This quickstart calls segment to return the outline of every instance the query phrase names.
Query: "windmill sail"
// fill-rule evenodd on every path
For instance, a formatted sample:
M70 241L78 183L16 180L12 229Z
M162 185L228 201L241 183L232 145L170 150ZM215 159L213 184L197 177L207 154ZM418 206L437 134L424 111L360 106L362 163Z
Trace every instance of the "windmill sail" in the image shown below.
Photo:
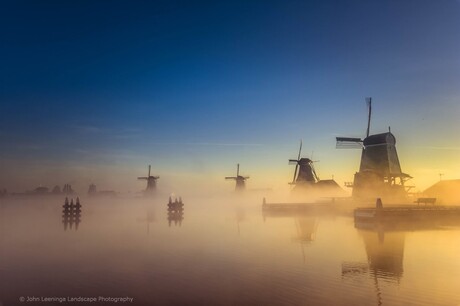
M363 141L361 138L341 137L336 137L336 148L341 149L359 149L363 148Z
M341 149L359 149L363 148L363 142L364 140L360 138L348 137L336 137L336 148ZM371 116L372 110L372 99L373 98L370 97L366 98L366 104L368 108L368 119L366 133L366 137L369 137L370 131Z

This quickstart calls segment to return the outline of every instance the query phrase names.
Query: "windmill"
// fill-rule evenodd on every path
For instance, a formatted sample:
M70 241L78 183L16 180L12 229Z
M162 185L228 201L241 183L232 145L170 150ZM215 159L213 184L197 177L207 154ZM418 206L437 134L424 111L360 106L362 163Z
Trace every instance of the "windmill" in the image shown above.
M227 180L231 179L236 181L235 191L240 191L245 189L245 180L250 178L248 177L250 176L243 176L239 175L239 164L237 164L237 173L235 177L225 177L226 181Z
M293 180L290 184L294 185L299 184L314 184L319 181L319 179L315 171L313 164L314 163L311 159L307 158L301 158L302 141L301 139L299 151L297 159L289 159L289 164L294 164L296 165L294 173Z
M151 192L155 190L156 188L156 180L159 179L159 176L151 176L151 165L149 165L148 168L148 176L146 177L138 177L139 180L147 180L147 183L146 192Z
M359 172L355 172L353 184L346 185L353 188L352 196L358 198L367 198L384 197L398 199L404 198L407 194L407 190L412 187L405 187L405 182L412 177L402 172L399 161L395 145L397 140L390 130L385 133L370 135L370 127L372 108L372 98L366 98L366 102L368 107L368 119L365 139L358 138L342 137L336 137L336 148L361 148L362 152Z

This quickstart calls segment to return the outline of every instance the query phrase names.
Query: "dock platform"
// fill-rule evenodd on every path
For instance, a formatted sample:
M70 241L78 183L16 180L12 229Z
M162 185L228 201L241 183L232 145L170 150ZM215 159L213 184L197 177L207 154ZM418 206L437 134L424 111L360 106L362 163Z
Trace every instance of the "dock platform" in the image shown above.
M460 221L460 206L418 206L409 205L405 206L394 206L378 208L358 208L354 210L354 217L356 221L366 221L377 220L379 221L405 219L403 220L426 220L440 218L458 218Z
M298 203L300 202L292 203L267 203L264 197L262 207L264 213L286 214L299 213L308 213L329 212L333 210L337 207L334 202L312 202Z

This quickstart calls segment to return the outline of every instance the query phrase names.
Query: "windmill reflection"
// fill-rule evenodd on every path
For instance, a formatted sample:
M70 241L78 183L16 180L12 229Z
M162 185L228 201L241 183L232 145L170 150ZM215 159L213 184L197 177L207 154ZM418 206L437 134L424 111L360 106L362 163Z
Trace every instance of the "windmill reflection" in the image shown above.
M364 241L366 251L368 258L368 263L371 270L375 275L398 280L398 282L403 275L403 260L404 254L405 232L386 232L380 231L376 232L368 231L359 231Z
M146 212L146 217L144 218L137 218L137 222L145 222L147 225L147 229L146 231L148 235L150 232L150 223L152 223L156 221L156 219L154 211L150 211L150 210Z
M376 228L375 230L363 229L357 230L362 238L364 243L368 261L367 263L353 262L342 262L342 277L359 280L364 276L370 277L373 281L373 285L375 289L377 304L382 306L382 295L379 280L383 280L386 282L393 280L399 283L403 275L403 264L405 240L405 232L399 231L389 231L385 232L382 228Z
M181 198L177 199L177 197L173 202L171 197L169 197L168 208L168 223L170 227L173 222L175 226L181 226L182 222L184 218L184 203L183 203Z
M236 210L236 214L235 219L237 223L238 235L239 237L240 235L240 223L246 219L245 212L243 208L239 207Z
M317 218L316 214L312 213L304 212L305 213L299 212L282 211L270 210L264 210L263 215L264 222L269 218L292 218L294 221L296 230L296 234L293 238L293 240L302 243L310 243L314 241L317 228Z
M377 278L394 279L398 281L403 277L403 263L405 240L405 233L408 231L412 232L426 230L442 230L449 226L458 226L460 222L457 216L451 216L447 217L434 215L433 217L425 220L421 220L410 218L405 219L398 216L386 219L370 219L368 220L355 218L355 226L363 240L368 259L367 265L370 270ZM354 274L358 271L367 273L367 269L363 269L363 263L355 264L345 263L342 268L343 275Z
M294 218L296 227L297 234L296 235L293 239L295 241L306 244L313 242L315 240L315 236L317 227L317 221L315 217L299 217L301 216Z
M318 219L316 215L311 213L305 212L304 213L298 212L283 211L269 210L265 210L263 213L264 223L267 218L289 218L293 219L295 226L295 234L292 238L292 241L300 244L303 260L305 263L305 252L304 247L312 243L316 238L316 234L318 223Z
M65 232L68 228L71 229L74 227L75 230L78 230L79 225L81 221L81 206L79 198L77 196L75 204L73 198L71 199L69 204L69 200L66 196L65 202L63 206L63 217L62 221L64 226L64 230Z

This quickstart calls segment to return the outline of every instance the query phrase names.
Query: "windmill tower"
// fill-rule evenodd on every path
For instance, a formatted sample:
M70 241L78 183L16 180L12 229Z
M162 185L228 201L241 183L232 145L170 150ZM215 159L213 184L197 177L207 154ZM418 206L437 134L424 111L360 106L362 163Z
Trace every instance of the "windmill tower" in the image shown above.
M156 180L159 179L159 176L151 176L151 165L149 165L148 168L148 176L146 177L138 177L139 180L147 180L147 183L146 192L153 192L156 188Z
M401 199L406 197L408 188L405 187L405 182L412 177L402 172L396 149L396 139L390 130L385 133L370 135L370 126L372 107L371 98L366 98L368 109L368 121L366 135L364 139L359 138L339 137L336 138L337 143L336 148L362 148L361 160L359 171L355 173L353 184L349 186L353 188L352 196L358 198L370 198L383 197L389 199Z
M227 180L231 179L236 181L236 185L235 189L236 191L240 191L245 189L245 180L250 178L248 177L250 176L243 176L239 175L239 164L237 164L237 173L235 177L225 177L226 181Z
M300 140L300 146L298 155L298 159L289 159L289 164L294 164L296 165L294 173L293 180L290 184L293 185L312 185L319 181L319 179L315 171L312 160L308 158L301 158L302 142Z

